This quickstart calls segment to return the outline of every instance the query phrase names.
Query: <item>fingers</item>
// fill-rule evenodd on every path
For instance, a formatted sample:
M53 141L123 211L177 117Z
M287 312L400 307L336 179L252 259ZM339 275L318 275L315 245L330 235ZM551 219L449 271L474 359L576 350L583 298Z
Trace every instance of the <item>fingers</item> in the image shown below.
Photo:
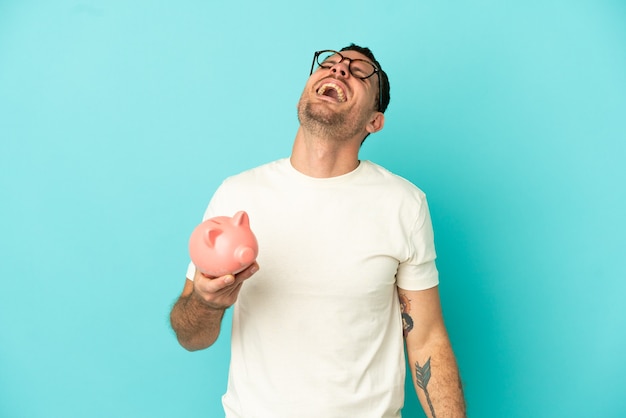
M259 270L259 266L255 261L254 263L241 272L236 275L237 280L242 279L244 280L249 278L255 273Z
M203 287L208 291L212 291L214 292L243 281L246 280L259 270L259 266L255 261L253 264L235 275L230 274L219 277L210 277L205 275L197 270L195 275L194 280L203 283Z
M194 281L194 293L207 305L224 307L225 308L233 304L236 300L240 289L244 281L250 278L253 274L257 272L259 267L256 262L241 272L235 275L226 275L214 278L208 277L196 270Z
M219 277L214 278L205 276L205 275L197 271L194 280L195 288L203 293L215 293L231 285L236 281L235 276L231 275L227 275Z

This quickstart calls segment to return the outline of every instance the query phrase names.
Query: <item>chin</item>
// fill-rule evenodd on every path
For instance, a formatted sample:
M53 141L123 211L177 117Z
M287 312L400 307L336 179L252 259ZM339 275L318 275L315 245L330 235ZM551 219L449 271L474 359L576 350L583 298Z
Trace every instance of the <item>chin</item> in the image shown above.
M345 115L341 113L337 112L321 103L313 103L306 101L301 101L298 106L298 118L301 124L306 125L311 123L323 125L330 128L335 127L339 127L345 123Z

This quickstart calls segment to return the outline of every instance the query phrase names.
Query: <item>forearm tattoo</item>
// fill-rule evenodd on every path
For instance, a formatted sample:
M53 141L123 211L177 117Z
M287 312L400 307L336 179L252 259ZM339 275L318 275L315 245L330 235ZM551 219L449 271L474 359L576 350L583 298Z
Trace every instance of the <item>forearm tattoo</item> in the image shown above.
M429 381L431 376L431 372L430 361L431 359L430 356L422 368L417 361L415 364L415 368L416 380L417 386L423 390L425 394L428 405L429 406L432 418L436 418L436 416L429 393L427 387Z
M419 388L423 390L429 407L432 418L436 418L436 416L429 392L427 387L431 376L431 368L430 363L431 359L430 356L424 365L420 366L419 362L415 362L415 367L416 383ZM414 326L414 321L410 315L411 307L411 301L406 294L399 294L399 298L403 325L403 335L405 339Z
M401 309L401 313L403 325L403 335L405 339L408 334L413 328L413 320L409 313L411 308L410 303L410 299L404 294L400 294L399 297Z

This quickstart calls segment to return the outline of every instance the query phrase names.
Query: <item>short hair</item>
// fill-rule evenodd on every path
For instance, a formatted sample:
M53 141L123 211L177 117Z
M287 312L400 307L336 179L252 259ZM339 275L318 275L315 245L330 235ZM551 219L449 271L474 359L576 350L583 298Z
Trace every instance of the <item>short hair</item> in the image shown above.
M349 44L351 45L345 47L340 50L340 52L345 51L355 51L364 55L372 61L379 69L378 76L381 77L380 81L381 81L380 85L382 90L380 93L379 91L380 103L377 99L377 103L379 107L377 110L384 113L387 108L390 101L390 88L389 81L388 77L386 73L382 68L380 64L376 59L372 51L368 48L359 46L353 43Z

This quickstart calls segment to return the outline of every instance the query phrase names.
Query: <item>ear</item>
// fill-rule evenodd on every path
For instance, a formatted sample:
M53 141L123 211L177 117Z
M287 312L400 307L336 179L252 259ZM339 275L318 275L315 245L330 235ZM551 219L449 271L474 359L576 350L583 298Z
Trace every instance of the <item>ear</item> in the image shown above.
M372 117L372 118L368 124L367 123L366 129L368 133L374 133L380 131L384 126L384 119L385 121L384 114L381 112L375 112Z
M217 237L222 234L223 230L213 227L209 227L204 233L204 241L206 245L210 248L214 248Z
M249 227L249 218L246 212L244 211L238 211L233 217L233 224L236 226L242 226Z

